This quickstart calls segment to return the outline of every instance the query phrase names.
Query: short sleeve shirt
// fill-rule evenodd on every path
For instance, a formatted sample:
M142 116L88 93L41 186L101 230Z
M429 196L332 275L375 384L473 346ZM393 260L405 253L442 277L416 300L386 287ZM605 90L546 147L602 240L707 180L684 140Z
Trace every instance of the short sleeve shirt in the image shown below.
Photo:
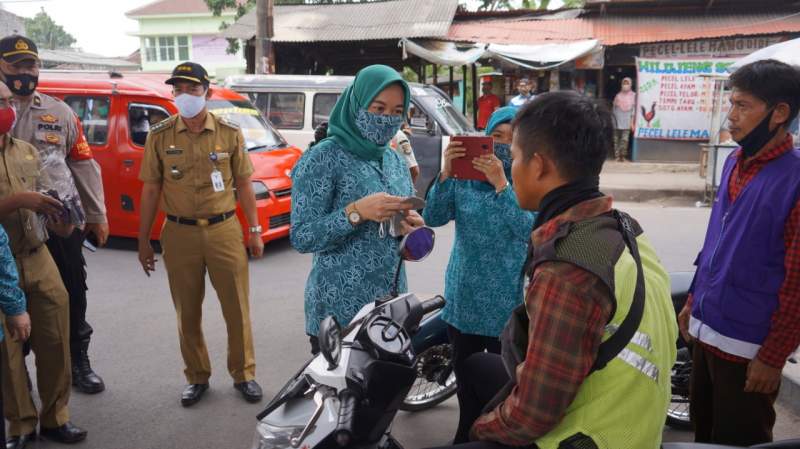
M417 167L418 163L414 153L413 148L407 135L402 130L397 132L397 133L390 143L391 148L403 158L409 168Z
M234 210L236 206L234 191L235 178L248 178L255 171L244 147L245 140L238 126L209 112L202 133L192 133L180 116L173 116L152 127L147 138L139 179L146 183L159 183L162 188L161 206L165 213L185 218L207 218ZM224 184L223 191L215 191L211 180L217 171Z
M15 194L28 191L44 192L53 189L50 180L43 168L37 149L24 141L7 136L1 138L6 139L5 149L0 150L0 198L4 199ZM36 213L28 209L20 208L11 213L0 222L7 232L12 253L16 256L23 255L42 246L48 237L45 224Z

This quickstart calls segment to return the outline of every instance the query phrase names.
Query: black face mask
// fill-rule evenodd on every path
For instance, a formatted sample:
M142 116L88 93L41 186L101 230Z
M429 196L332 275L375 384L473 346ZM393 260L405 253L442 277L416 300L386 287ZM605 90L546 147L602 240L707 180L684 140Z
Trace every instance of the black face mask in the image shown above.
M13 75L4 73L5 83L14 95L25 97L32 95L35 91L38 84L38 77L28 74L23 74Z
M767 115L753 130L740 140L736 142L741 146L745 158L750 158L756 155L777 133L780 127L781 126L776 126L774 130L770 131L769 126L774 109L767 114Z

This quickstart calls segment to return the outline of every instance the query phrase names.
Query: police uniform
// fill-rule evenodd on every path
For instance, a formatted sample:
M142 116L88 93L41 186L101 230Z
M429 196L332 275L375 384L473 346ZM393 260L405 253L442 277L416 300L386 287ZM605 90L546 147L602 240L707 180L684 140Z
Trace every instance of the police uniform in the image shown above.
M68 296L54 261L44 243L47 238L47 232L37 214L27 209L17 209L0 222L7 231L11 248L17 263L21 287L27 298L32 327L30 342L36 357L37 382L42 408L38 415L28 387L22 343L7 338L2 341L2 382L5 418L9 421L9 436L28 435L35 430L38 420L45 428L57 428L69 422L68 404L71 378L69 350L69 312ZM42 168L37 149L22 141L4 135L5 149L0 152L0 198L6 198L17 193L51 188L52 184Z
M177 315L180 346L185 365L185 376L190 385L206 385L211 374L211 368L201 326L201 316L206 270L219 298L228 333L228 369L236 384L254 381L255 363L248 302L249 292L248 262L241 227L235 214L236 202L234 183L236 178L247 178L255 171L244 148L244 138L238 126L208 112L203 131L198 134L190 131L181 117L175 115L151 127L145 147L140 176L143 182L160 184L162 193L160 207L168 215L160 237L162 254ZM195 64L181 64L176 70L172 79L191 76L190 80L200 83L205 74L181 73L181 67L198 68Z
M39 92L34 92L30 101L17 107L17 121L11 135L35 146L38 150L41 161L61 201L67 203L74 211L72 222L77 226L72 235L66 238L52 234L46 243L57 266L69 295L70 311L70 342L73 378L80 390L86 393L97 393L104 390L103 381L92 371L88 357L88 348L93 330L86 320L87 299L85 260L82 253L83 234L80 228L85 223L106 223L106 212L100 167L95 160L83 133L79 118L64 102ZM4 59L38 58L36 45L28 39L20 36L11 36L0 41L0 56Z

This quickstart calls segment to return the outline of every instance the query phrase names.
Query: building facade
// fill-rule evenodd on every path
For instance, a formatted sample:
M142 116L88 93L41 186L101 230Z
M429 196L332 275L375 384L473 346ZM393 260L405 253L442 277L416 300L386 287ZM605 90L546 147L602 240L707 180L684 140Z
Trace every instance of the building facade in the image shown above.
M220 35L220 28L223 23L234 23L235 11L224 11L220 17L214 17L203 0L159 0L126 13L127 17L139 21L139 31L134 34L140 38L142 71L170 71L180 62L190 60L203 65L208 71L211 78L222 79L229 75L245 73L246 65L244 55L241 49L235 54L228 54L228 40Z

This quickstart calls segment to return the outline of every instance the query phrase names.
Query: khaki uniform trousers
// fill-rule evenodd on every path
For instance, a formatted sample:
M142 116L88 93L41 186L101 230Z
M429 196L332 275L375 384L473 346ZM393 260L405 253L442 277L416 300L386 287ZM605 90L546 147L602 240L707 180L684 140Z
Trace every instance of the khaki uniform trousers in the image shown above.
M46 246L42 246L30 254L16 256L21 288L25 293L32 324L30 343L35 356L38 389L42 407L38 417L42 426L49 428L59 427L69 421L68 403L71 385L71 367L69 347L69 299L58 270ZM19 436L35 431L37 423L37 412L29 389L22 344L5 338L0 346L2 354L2 382L4 414L9 423L9 436ZM9 335L4 323L4 331Z
M166 221L160 239L171 292L177 315L180 346L185 365L185 376L189 384L206 384L212 372L201 325L202 311L205 289L205 276L206 270L219 299L228 334L228 370L236 384L255 379L255 362L249 311L249 285L248 262L241 227L237 219L231 218L215 225L205 226L187 225Z

